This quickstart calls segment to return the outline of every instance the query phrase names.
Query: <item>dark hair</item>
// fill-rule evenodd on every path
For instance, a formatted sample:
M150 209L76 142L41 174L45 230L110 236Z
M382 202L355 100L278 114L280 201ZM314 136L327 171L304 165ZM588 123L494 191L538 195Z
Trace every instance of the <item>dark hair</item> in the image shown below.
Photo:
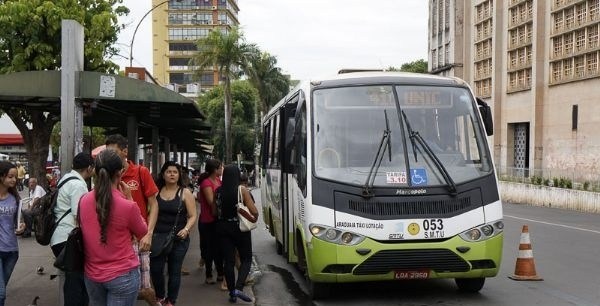
M238 199L238 188L240 184L240 170L236 164L231 164L224 167L222 181L221 189L222 203L237 203Z
M114 150L104 150L96 156L95 170L96 174L95 188L96 211L101 230L100 233L100 239L102 243L106 244L106 229L109 222L109 218L112 202L112 185L116 175L123 168L123 164L122 160Z
M164 174L168 168L169 167L174 167L178 170L179 176L177 183L178 187L183 187L185 186L182 173L182 169L180 165L177 163L173 161L168 161L163 164L163 165L156 181L156 184L159 190L166 185L166 183L164 179Z
M222 164L220 160L214 159L207 159L205 163L205 172L201 173L198 179L198 185L201 185L202 181L206 179L221 167Z
M114 135L110 135L106 138L105 145L108 146L114 144L116 144L119 148L119 149L123 150L128 148L128 142L127 138L119 134L112 134Z
M13 163L6 161L0 161L0 180L4 180L7 176L10 170L14 168L14 169L18 168ZM18 204L20 197L16 185L14 187L10 187L8 188L8 192L13 195L16 199Z
M240 176L240 182L243 183L248 183L249 180L247 174L245 173L241 173Z
M94 166L94 161L92 157L89 153L81 152L76 155L73 159L73 164L72 168L76 170L86 169L86 168L90 166Z

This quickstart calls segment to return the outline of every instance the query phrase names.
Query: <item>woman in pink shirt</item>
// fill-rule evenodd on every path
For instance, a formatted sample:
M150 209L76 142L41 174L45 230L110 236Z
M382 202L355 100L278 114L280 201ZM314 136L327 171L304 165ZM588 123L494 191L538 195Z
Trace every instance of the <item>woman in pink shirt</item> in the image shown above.
M214 284L217 282L213 279L212 268L214 262L217 272L217 281L223 281L224 274L222 257L220 251L216 234L216 207L214 201L215 190L221 186L220 176L222 175L223 167L221 161L214 159L208 159L205 163L205 172L200 175L198 182L200 189L197 196L200 203L200 216L198 226L200 237L200 244L201 256L205 263L206 284Z
M97 177L94 190L84 195L81 199L79 208L81 227L83 235L85 258L85 282L91 305L122 306L131 306L135 304L140 283L140 276L138 268L140 262L132 247L132 236L141 239L147 232L147 226L140 213L138 206L132 199L130 190L125 183L121 182L123 164L121 159L114 150L103 150L96 158L95 169Z

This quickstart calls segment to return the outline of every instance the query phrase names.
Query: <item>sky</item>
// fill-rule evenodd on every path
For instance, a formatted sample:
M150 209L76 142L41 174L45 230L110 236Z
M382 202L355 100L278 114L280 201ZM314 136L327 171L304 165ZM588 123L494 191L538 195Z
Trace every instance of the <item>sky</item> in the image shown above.
M261 0L238 0L240 27L248 43L255 43L263 50L278 58L278 66L293 79L301 79L336 74L341 68L360 68L381 69L393 66L399 68L402 64L422 59L427 59L427 41L428 1L421 0ZM151 14L142 20L143 15L152 8L151 0L124 0L123 4L131 10L130 14L119 19L120 24L125 24L125 28L119 35L117 45L120 49L120 57L115 57L114 61L123 69L129 65L129 47L136 25L142 21L135 37L133 48L133 66L142 66L152 73L152 41ZM0 133L19 133L9 119L2 118L0 122Z
M263 50L278 58L278 66L293 79L302 79L319 76L336 74L341 68L363 68L380 69L392 66L399 68L402 64L420 59L427 59L427 42L428 0L382 0L376 1L360 0L239 0L239 18L241 29L248 43L255 43ZM145 13L152 8L150 0L124 0L123 4L131 9L130 15L119 20L128 26L119 35L118 44L122 56L128 57L130 42L135 28ZM142 21L135 37L133 49L134 66L143 66L152 73L151 15ZM115 61L123 68L129 65L128 59L116 57Z

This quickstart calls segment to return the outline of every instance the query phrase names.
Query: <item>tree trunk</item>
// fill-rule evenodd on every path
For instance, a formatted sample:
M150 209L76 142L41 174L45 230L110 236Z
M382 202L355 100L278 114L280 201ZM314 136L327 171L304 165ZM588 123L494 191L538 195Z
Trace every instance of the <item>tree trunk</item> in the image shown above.
M50 137L54 125L57 121L51 114L36 110L28 110L10 109L5 111L22 135L27 153L28 165L28 170L29 176L37 178L39 184L45 188L49 187L46 177L46 163L49 150ZM33 127L29 130L28 123Z
M224 117L225 131L225 164L230 164L232 160L232 155L231 122L231 91L229 74L230 73L226 72L224 78L225 76L224 91L224 111L225 119Z

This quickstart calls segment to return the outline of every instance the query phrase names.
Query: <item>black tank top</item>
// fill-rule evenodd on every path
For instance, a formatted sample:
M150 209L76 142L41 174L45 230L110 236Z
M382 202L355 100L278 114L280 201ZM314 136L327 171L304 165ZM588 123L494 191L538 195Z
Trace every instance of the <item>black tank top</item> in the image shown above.
M220 186L216 191L217 220L228 221L232 221L237 220L237 202L226 203L223 199L223 194L222 189Z
M183 189L179 188L174 199L169 200L165 200L161 198L160 193L157 197L158 206L159 210L158 216L155 228L155 232L162 232L160 233L170 232L173 228L174 223L177 215L180 202L180 192L181 194ZM177 220L177 224L176 226L175 233L179 232L180 230L184 228L187 222L187 211L185 203L181 202L181 211Z

